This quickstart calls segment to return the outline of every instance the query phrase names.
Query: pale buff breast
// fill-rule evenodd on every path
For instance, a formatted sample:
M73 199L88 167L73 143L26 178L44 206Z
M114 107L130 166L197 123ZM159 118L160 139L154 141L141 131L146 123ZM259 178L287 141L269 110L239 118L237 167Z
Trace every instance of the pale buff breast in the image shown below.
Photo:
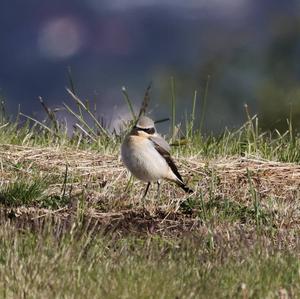
M167 163L163 157L157 152L153 145L151 141L145 138L138 136L127 136L124 141L121 148L121 153L122 159L125 165L133 175L141 180L148 182L155 181L161 179L170 177L170 169Z

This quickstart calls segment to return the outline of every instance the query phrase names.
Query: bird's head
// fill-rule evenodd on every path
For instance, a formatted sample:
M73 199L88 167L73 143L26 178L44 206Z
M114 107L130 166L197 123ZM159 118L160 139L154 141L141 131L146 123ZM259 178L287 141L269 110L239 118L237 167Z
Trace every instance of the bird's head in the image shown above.
M144 116L141 116L132 130L132 134L145 137L153 136L156 132L156 127L155 129L154 121L148 117Z

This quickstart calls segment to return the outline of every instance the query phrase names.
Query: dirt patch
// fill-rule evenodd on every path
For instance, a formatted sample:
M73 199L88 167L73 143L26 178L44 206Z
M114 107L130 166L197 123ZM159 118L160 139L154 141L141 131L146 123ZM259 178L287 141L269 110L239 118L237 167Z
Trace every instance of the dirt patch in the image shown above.
M104 213L96 212L79 215L70 210L63 208L56 211L44 209L32 208L6 208L2 207L0 210L0 223L3 224L8 222L14 225L20 229L27 229L40 230L49 225L57 227L61 230L70 230L75 223L79 224L102 233L118 233L124 235L130 234L137 235L153 234L170 235L179 235L191 232L197 230L201 227L201 220L187 217L179 213L170 214L166 215L163 211L158 211L156 215L152 215L145 209L130 210L120 211L116 213Z

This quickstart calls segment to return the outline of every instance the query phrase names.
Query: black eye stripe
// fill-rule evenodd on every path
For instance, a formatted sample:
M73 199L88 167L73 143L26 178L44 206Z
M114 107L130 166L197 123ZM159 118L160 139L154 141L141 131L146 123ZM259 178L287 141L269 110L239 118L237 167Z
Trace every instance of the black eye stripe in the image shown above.
M148 134L154 134L155 132L155 128L144 128L136 127L138 130L146 132Z

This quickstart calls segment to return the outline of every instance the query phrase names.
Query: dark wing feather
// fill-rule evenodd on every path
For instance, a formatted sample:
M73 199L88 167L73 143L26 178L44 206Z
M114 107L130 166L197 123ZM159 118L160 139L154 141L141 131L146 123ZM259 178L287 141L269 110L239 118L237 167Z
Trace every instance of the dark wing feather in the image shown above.
M155 148L159 153L166 161L169 166L178 179L177 183L185 192L189 193L193 193L194 191L187 186L186 185L183 181L183 180L173 160L172 159L170 154L169 151L164 148L157 143L152 139L150 138Z
M151 139L150 139L154 145L155 148L159 153L166 161L169 166L178 179L183 183L183 180L172 158L171 157L170 153L158 144L156 143Z

